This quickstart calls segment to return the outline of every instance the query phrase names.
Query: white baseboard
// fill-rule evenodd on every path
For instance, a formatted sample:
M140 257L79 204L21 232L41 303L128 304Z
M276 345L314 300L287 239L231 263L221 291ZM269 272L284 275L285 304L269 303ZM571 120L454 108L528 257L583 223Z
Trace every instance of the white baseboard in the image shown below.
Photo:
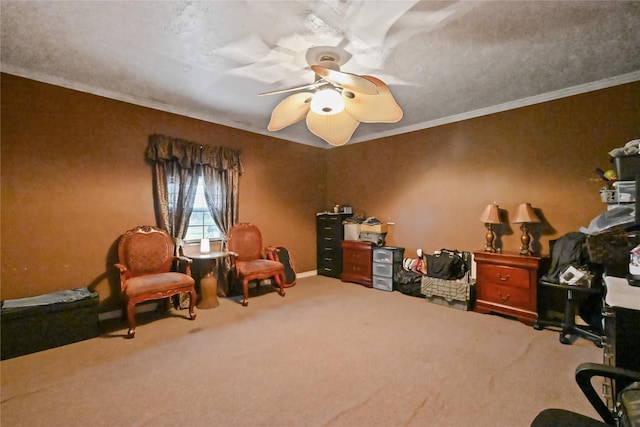
M98 314L98 320L101 321L118 318L122 318L123 314L123 309L114 310ZM151 311L156 310L158 306L157 302L151 302L151 303L136 305L136 313L142 313Z
M299 273L296 274L296 278L301 278L315 276L317 275L317 270L313 270L311 271L310 271Z
M98 320L101 321L123 317L123 313L121 309L118 309L98 314ZM142 313L152 311L156 309L158 305L157 302L149 302L151 303L136 305L136 313ZM307 277L317 276L317 270L309 271L295 274L297 279ZM262 284L272 284L271 279L264 279Z
M300 278L316 276L317 274L317 270L311 270L313 271L309 271L300 273L296 273L296 279L300 279ZM269 279L265 279L261 282L264 284L272 284L272 279L268 278Z

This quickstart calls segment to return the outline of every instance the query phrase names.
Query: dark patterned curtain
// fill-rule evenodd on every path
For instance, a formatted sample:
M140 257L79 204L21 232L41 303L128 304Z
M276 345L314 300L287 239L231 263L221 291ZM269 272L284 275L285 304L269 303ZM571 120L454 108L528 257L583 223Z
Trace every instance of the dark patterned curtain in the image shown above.
M225 236L223 249L226 249L226 236L229 229L238 221L238 201L239 177L243 171L239 151L223 147L212 147L163 135L153 134L149 139L146 156L154 165L154 196L158 226L167 230L175 239L177 251L182 252L189 218L192 212L198 178L203 173L205 188L205 196L214 220Z
M237 223L238 215L239 177L243 171L242 165L240 161L239 152L225 147L210 147L204 146L201 153L202 167L205 186L205 197L215 223L225 236L223 250L226 250L226 237L231 227Z

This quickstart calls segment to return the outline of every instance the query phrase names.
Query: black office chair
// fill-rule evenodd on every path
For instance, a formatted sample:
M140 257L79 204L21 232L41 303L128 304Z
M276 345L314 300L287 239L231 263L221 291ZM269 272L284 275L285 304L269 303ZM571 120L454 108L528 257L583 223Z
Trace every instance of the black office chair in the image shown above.
M603 343L603 337L601 329L589 325L585 326L575 324L576 306L576 299L574 294L597 295L601 297L603 293L603 287L590 287L571 285L541 280L537 283L542 287L560 289L566 292L566 301L562 321L537 319L534 323L534 328L540 330L549 326L561 328L559 339L562 344L571 344L570 335L577 335L594 342L598 347L602 347Z
M539 318L534 323L533 327L538 330L548 327L556 327L561 329L559 339L562 344L571 344L571 336L576 335L594 342L598 347L602 347L603 341L603 334L601 326L601 319L595 321L591 319L585 326L575 324L576 306L579 300L586 301L593 298L601 302L604 290L601 279L603 270L601 265L590 262L584 243L584 237L574 232L567 235L570 241L573 240L575 259L570 259L556 251L561 250L560 246L555 247L558 240L550 241L550 253L553 258L549 273L538 281L539 295L543 294L542 290L561 290L565 296L565 306L562 320L542 319L541 309L546 305L539 303ZM590 286L570 285L550 280L549 277L556 277L561 267L570 263L586 265L593 274L593 280ZM595 311L599 314L602 310L598 309Z
M640 426L640 420L640 384L636 382L640 380L640 372L633 371L607 365L592 363L583 363L577 367L575 375L576 381L587 399L602 418L603 422L581 414L562 409L546 409L539 413L533 421L530 427L591 427L614 426ZM610 410L607 405L601 398L591 382L593 377L607 378L613 381L623 381L631 384L620 392L616 400L616 410Z

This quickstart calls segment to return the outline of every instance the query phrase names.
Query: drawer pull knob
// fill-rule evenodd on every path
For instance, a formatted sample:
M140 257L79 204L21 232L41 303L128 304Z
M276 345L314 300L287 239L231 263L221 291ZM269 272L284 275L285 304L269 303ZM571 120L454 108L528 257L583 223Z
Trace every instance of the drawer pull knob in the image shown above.
M505 281L509 280L510 276L511 275L507 275L503 276L502 274L498 273L497 275L499 279L499 280L504 281Z
M503 296L502 292L499 292L499 296L501 300L505 301L509 300L510 296L510 294L508 294L505 296Z

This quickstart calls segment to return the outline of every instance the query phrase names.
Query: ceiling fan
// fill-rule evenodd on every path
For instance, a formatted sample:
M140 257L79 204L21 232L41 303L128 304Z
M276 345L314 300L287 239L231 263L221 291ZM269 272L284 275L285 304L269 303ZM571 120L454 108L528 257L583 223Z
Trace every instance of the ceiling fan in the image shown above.
M258 94L262 96L305 90L288 96L278 103L272 113L268 127L269 131L278 131L305 118L307 126L312 133L334 146L340 146L347 143L360 123L395 123L403 117L403 111L395 100L388 86L381 80L373 76L352 74L340 71L340 66L352 56L339 47L320 46L309 49L306 55L307 62L316 75L314 83L297 87Z

